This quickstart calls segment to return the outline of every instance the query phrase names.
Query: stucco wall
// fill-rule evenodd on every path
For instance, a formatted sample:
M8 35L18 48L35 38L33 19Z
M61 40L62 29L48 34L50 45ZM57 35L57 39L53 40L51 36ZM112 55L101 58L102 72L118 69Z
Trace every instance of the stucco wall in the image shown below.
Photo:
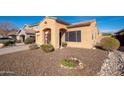
M56 48L59 48L60 46L60 32L63 28L66 32L67 30L67 29L66 25L61 24L57 23L55 25L55 32L56 44L55 42L56 46L55 44ZM64 38L64 34L63 37ZM62 40L64 41L64 39Z
M51 43L55 48L59 48L60 47L59 42L60 41L59 38L60 40L59 36L60 38L59 32L60 34L60 29L66 29L66 31L75 31L80 30L81 32L81 42L67 42L68 45L66 46L70 47L85 48L93 48L93 47L97 41L99 31L98 33L98 30L96 26L96 22L95 21L93 22L92 23L90 26L81 27L73 28L67 28L67 26L56 22L56 21L52 19L47 18L40 23L38 29L39 27L39 33L36 33L36 43L40 45L44 44L44 29L48 28L51 29ZM62 38L63 42L65 38L65 33L63 36L63 40ZM94 35L94 39L92 39L92 35Z
M56 40L55 33L56 35L55 30L55 21L51 19L45 19L47 20L43 20L39 25L39 33L36 34L36 43L41 45L44 44L44 30L48 28L49 29L51 29L51 43L55 48L56 46ZM37 36L38 34L38 38Z
M97 27L96 27L93 25L85 27L72 28L67 30L70 31L75 31L80 30L81 32L81 42L67 42L68 45L66 46L71 47L84 48L93 48L93 47L96 43L97 42L96 38L98 37L98 32ZM92 40L92 35L95 34L95 38L93 39Z

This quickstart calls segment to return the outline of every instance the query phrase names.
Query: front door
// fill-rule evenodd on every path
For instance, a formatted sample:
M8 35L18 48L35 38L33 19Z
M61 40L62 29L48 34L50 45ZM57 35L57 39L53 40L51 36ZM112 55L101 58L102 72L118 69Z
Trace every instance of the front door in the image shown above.
M23 42L25 41L25 36L23 35L20 36L21 40L20 38L21 42Z
M44 43L46 44L50 44L51 42L51 31L45 31L44 36Z
M59 40L59 45L61 48L62 44L62 32L60 30L59 37L60 35Z
M60 31L59 36L59 43L60 49L62 47L63 37L63 36L65 32L66 31Z

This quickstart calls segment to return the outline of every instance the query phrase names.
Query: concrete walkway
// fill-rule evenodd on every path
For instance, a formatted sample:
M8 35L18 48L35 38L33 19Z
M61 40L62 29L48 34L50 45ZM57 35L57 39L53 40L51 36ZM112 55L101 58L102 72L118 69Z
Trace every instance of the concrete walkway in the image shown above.
M2 55L12 53L21 51L26 50L30 49L29 48L28 45L20 44L22 45L10 46L12 47L1 48L0 51L0 55Z

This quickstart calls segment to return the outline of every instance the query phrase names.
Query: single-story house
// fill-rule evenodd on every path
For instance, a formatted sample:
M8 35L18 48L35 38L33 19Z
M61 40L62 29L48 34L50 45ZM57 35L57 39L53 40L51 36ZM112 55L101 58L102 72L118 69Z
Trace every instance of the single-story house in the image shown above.
M89 49L93 48L96 43L97 43L97 39L99 35L99 31L96 24L96 20L92 20L84 22L81 22L73 24L68 23L56 18L51 17L47 17L40 22L38 28L39 28L36 34L36 44L40 45L45 44L51 44L53 45L55 49L63 47L62 46L62 42L66 42L67 43L67 47L86 48L90 48Z
M16 36L17 40L21 40L21 42L22 42L26 41L24 40L30 37L33 38L35 38L35 34L37 30L37 26L39 25L24 25L24 27L17 32L17 38Z
M8 31L7 35L8 37L16 39L17 34L17 30L11 30L9 31Z

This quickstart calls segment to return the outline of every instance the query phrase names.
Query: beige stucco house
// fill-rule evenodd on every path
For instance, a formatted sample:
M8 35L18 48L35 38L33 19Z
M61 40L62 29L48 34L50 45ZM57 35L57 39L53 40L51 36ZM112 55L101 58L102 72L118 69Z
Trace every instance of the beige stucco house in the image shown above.
M39 31L36 34L36 44L40 45L45 44L52 44L56 49L61 47L62 46L62 42L66 42L67 43L67 47L84 48L89 48L89 49L93 48L96 43L97 43L97 39L99 35L99 31L96 25L96 20L92 20L85 22L81 22L73 24L68 23L63 21L56 18L48 17L47 17L42 21L40 22L38 27Z

